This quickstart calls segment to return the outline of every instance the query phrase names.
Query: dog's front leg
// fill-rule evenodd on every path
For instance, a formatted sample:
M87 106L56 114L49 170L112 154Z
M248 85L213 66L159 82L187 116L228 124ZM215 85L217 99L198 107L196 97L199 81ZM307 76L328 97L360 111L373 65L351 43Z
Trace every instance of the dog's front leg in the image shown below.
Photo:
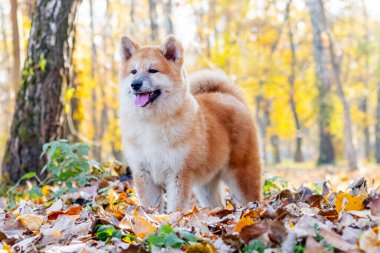
M187 209L189 204L191 195L192 173L185 170L181 170L176 174L171 177L167 183L167 189L166 187L167 195L167 211L170 212L177 210Z
M162 197L162 189L161 187L156 185L153 180L150 174L144 170L140 170L133 173L134 184L138 199L139 199L141 205L145 207L152 208L156 208L161 209Z

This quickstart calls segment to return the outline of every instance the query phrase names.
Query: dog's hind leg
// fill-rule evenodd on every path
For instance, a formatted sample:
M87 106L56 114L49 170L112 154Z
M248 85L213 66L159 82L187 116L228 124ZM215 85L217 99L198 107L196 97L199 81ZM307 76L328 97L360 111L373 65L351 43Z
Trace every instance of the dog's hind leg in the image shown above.
M223 177L224 180L229 187L232 198L238 202L243 205L250 201L259 201L261 198L261 176L259 170L253 170L249 167L238 168L234 168L225 173Z
M219 175L217 175L209 182L203 185L195 186L193 187L193 191L199 202L201 207L212 207L212 208L220 206L221 208L223 205L221 193L221 180Z

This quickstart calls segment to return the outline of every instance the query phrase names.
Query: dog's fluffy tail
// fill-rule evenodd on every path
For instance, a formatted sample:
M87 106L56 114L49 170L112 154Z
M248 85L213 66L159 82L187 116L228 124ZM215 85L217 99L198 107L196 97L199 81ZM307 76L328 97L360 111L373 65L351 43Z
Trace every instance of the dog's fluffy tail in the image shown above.
M231 79L229 79L227 75L221 70L216 70L206 69L195 72L189 76L190 88L191 93L194 95L205 93L212 93L214 92L225 93L233 96L242 102L244 102L244 98L242 93L239 87L235 85Z

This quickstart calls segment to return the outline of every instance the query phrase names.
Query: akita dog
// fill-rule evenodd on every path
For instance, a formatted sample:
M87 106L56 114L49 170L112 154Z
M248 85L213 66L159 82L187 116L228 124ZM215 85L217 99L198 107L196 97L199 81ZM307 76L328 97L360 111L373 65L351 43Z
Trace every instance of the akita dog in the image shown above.
M205 70L194 73L187 80L184 68L184 49L180 42L170 35L160 46L140 46L129 37L122 37L121 43L120 98L120 120L122 141L128 163L132 170L137 195L142 205L148 207L162 207L163 193L167 193L167 211L189 208L192 190L202 206L214 207L222 204L220 185L224 181L229 187L232 195L240 204L261 199L261 163L257 132L249 109L243 98L242 91L220 70Z

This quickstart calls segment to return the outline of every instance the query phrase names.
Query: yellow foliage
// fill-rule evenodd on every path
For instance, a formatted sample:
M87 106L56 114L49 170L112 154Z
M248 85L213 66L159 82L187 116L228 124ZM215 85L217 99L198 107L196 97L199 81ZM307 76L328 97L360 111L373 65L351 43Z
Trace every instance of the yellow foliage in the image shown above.
M348 211L360 211L364 209L364 205L363 202L366 197L364 196L355 196L351 194L340 192L336 197L334 201L335 206L338 213L339 213L343 210Z

